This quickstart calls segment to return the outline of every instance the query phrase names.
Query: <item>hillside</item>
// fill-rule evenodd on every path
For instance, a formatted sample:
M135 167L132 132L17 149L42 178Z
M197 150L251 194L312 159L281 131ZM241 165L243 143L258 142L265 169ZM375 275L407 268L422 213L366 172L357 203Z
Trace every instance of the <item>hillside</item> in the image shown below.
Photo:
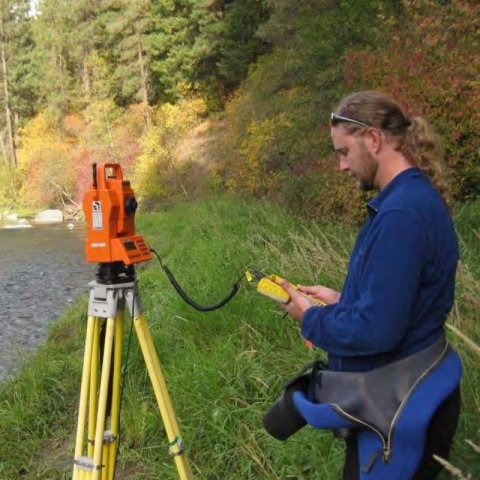
M38 208L56 207L77 212L94 161L119 162L142 194L144 209L169 208L178 201L203 199L230 191L246 196L269 199L304 217L357 222L362 210L347 207L352 194L349 183L338 177L329 136L328 115L343 95L354 90L379 89L396 96L411 115L422 115L432 122L444 139L448 168L457 204L477 198L480 184L479 141L479 61L478 54L480 5L474 0L369 0L361 3L328 0L223 2L147 0L113 2L77 2L72 9L44 0L38 16L17 24L6 9L2 16L5 27L7 74L0 117L4 161L0 166L0 203ZM135 51L135 33L124 27L130 18L142 26ZM23 43L27 42L31 56L20 56ZM17 77L24 70L35 72L35 76ZM8 0L7 4L23 4L25 0ZM52 73L51 65L63 65Z

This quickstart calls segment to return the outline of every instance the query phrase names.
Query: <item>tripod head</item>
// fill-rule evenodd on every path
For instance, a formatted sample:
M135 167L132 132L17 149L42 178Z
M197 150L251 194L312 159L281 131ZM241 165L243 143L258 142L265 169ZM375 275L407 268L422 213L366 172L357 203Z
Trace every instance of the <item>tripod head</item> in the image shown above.
M83 207L87 224L87 236L85 244L86 258L88 262L103 264L110 264L120 262L126 266L152 259L152 254L143 237L135 234L135 215L138 205L129 181L123 179L122 167L117 164L92 164L93 172L93 178L88 191L84 194Z

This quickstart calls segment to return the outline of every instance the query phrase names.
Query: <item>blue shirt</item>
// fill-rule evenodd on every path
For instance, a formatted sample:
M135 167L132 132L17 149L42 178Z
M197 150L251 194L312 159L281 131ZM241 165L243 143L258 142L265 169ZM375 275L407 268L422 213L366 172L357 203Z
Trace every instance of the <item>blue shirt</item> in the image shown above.
M459 256L458 242L452 220L442 198L428 179L416 168L409 168L398 175L367 205L368 219L359 234L349 262L349 267L339 302L325 307L311 307L303 314L301 330L304 337L328 353L330 369L340 371L366 371L414 353L430 345L442 334L447 315L453 306L456 268Z

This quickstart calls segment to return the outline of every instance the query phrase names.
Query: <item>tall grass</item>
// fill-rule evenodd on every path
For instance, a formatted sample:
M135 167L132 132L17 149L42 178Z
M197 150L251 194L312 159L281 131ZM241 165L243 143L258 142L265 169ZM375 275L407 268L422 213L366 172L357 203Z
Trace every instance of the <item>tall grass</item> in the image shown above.
M282 383L303 365L323 353L305 347L297 325L269 300L256 293L254 285L245 282L233 300L221 309L208 313L198 312L187 305L174 290L157 261L139 267L140 292L196 479L208 480L285 479L333 480L339 479L344 447L327 432L304 428L286 442L275 441L264 430L260 420L281 391ZM229 198L198 205L181 205L169 212L138 216L138 229L162 257L186 292L199 304L211 304L224 297L241 274L249 267L283 276L296 283L324 283L340 289L346 271L348 255L357 231L341 227L314 225L301 222L264 203L250 203ZM0 386L0 479L44 480L69 479L71 474L85 324L86 299L80 299L52 329L48 340L11 381ZM177 479L148 375L137 342L133 337L127 366L123 376L125 385L121 419L122 431L117 480ZM466 371L463 383L464 408L451 459L456 468L480 478L478 454L464 439L479 443L480 370L476 353L455 333L449 335L461 353ZM477 345L479 339L476 319L480 310L480 284L470 264L461 265L458 300L450 324Z

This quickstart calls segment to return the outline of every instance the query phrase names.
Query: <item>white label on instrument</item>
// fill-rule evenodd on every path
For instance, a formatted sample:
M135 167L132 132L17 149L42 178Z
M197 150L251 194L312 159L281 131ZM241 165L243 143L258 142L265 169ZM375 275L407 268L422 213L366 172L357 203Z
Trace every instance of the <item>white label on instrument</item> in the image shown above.
M93 225L92 225L94 230L101 230L103 227L103 221L102 210L101 201L94 201L92 205L92 221Z

